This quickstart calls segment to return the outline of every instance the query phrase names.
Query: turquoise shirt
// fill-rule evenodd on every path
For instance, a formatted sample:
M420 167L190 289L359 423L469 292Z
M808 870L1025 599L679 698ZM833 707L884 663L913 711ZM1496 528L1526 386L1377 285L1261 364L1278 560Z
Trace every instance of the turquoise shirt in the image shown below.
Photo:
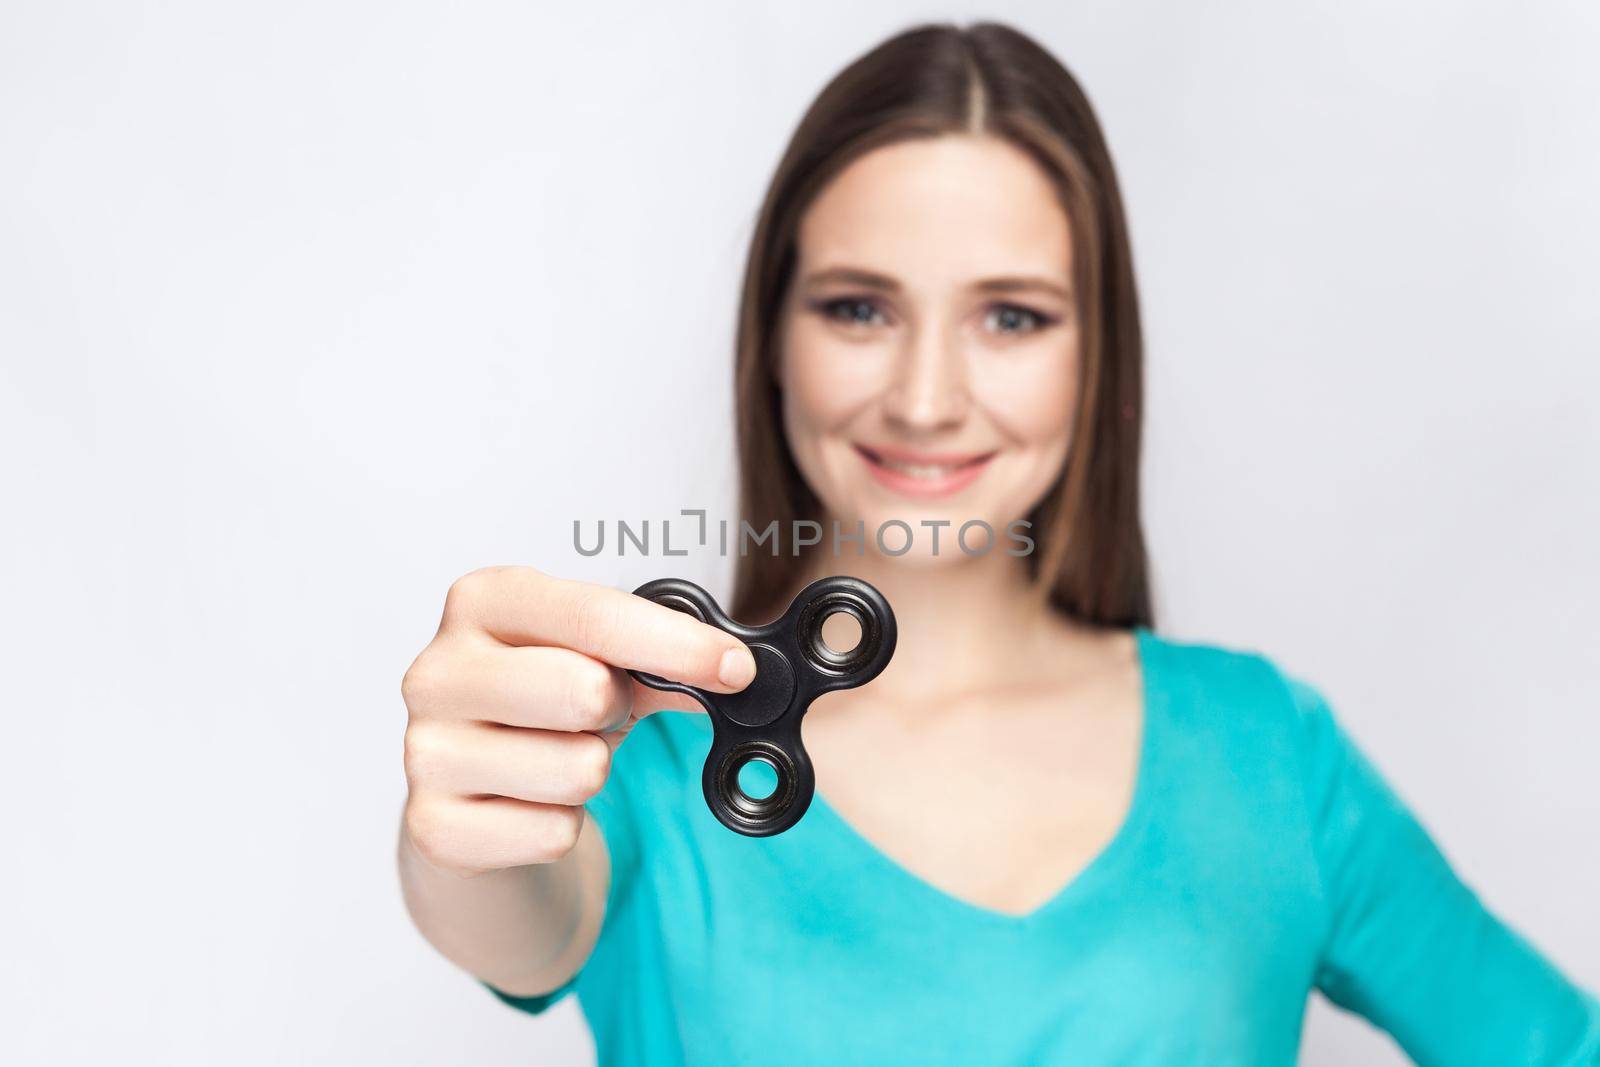
M1600 1006L1490 913L1452 871L1432 840L1338 726L1321 694L1259 655L1136 631L1146 705L1139 768L1126 823L1084 871L1035 912L1015 917L961 901L911 874L855 832L819 794L797 827L771 839L747 839L720 826L701 798L701 768L712 732L706 716L666 711L643 720L617 752L610 783L590 805L611 853L613 873L602 930L590 959L570 983L546 997L501 999L535 1013L575 989L604 1065L987 1065L1283 1065L1295 1062L1307 996L1313 988L1389 1032L1417 1063L1458 1066L1600 1065Z

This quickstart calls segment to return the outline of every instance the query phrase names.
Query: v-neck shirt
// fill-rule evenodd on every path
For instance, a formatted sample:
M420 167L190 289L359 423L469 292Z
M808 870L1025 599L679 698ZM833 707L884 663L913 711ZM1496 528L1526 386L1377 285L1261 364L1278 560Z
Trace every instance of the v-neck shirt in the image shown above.
M497 996L533 1013L574 991L593 1030L600 1065L838 1065L1292 1065L1312 989L1388 1031L1419 1064L1600 1065L1600 1005L1487 908L1338 723L1320 691L1259 653L1170 638L1135 627L1144 706L1138 766L1127 816L1106 846L1048 901L1022 916L992 910L947 894L899 864L856 831L820 794L797 826L772 838L745 838L723 827L705 807L700 779L712 731L706 716L664 711L641 720L617 751L608 785L588 806L610 853L612 874L601 932L589 959L569 983L544 997Z

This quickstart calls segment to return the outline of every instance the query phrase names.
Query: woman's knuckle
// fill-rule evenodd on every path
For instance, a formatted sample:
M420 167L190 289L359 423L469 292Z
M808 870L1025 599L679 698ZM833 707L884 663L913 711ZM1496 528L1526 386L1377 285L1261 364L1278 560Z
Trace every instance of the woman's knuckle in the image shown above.
M574 592L567 609L569 615L570 629L579 648L588 650L599 637L600 627L599 611L594 591L586 587Z
M618 603L608 589L586 586L574 593L569 609L571 616L571 631L575 636L579 649L593 655L604 657L613 647L620 622Z
M481 567L465 573L453 581L446 594L445 615L446 620L459 618L470 614L472 607L480 601L499 573L506 568L500 567Z
M569 808L551 808L544 813L535 830L528 835L528 848L532 861L536 863L554 862L562 858L571 847L567 840L563 815Z
M609 777L612 747L602 738L592 735L579 735L573 758L572 777L578 796L585 801L602 791Z
M413 662L404 673L401 682L401 693L406 706L413 711L425 706L438 691L440 679L440 670L434 654L429 651L424 651Z
M413 722L406 730L403 743L403 759L408 781L415 783L430 780L438 775L446 759L444 751L445 744L437 729L427 725Z
M445 601L445 614L447 618L460 613L473 599L476 587L481 580L478 571L472 571L459 577L452 582L447 591Z
M604 725L608 717L611 692L611 682L609 670L602 665L592 662L578 665L570 680L571 690L569 698L573 718L580 729L594 729Z
M441 845L449 840L449 835L445 832L443 815L437 805L425 802L415 802L408 805L405 812L405 825L407 836L420 854L431 862L438 862Z
M547 821L546 831L543 836L546 848L553 859L558 859L569 853L575 846L581 829L583 813L581 808L562 808L552 813L552 818Z

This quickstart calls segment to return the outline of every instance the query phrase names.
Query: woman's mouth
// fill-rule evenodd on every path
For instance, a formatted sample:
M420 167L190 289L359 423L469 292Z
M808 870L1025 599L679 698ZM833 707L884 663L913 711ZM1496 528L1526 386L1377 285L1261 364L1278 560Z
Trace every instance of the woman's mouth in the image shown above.
M926 453L886 446L872 447L856 444L855 449L865 462L868 470L879 483L896 492L924 498L952 495L974 482L997 452L955 454L951 453Z

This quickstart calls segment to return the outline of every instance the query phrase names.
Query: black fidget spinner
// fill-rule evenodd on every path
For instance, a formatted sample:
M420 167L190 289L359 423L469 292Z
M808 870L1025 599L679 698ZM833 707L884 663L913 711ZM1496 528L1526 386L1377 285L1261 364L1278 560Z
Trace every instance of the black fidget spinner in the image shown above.
M813 701L826 692L861 686L876 677L890 661L896 644L896 621L887 600L870 584L852 577L839 576L820 579L804 589L780 618L761 626L749 627L729 618L706 591L689 581L669 578L651 581L635 590L635 595L689 614L732 635L748 645L756 661L757 675L747 688L735 694L714 693L639 671L628 672L645 685L694 697L709 713L715 734L702 774L703 793L711 812L727 827L746 836L771 836L787 830L803 816L814 794L814 771L801 739L801 722ZM861 636L854 648L841 653L823 642L822 623L839 612L855 619ZM752 762L764 763L777 774L777 786L767 797L753 798L739 786L739 771Z

